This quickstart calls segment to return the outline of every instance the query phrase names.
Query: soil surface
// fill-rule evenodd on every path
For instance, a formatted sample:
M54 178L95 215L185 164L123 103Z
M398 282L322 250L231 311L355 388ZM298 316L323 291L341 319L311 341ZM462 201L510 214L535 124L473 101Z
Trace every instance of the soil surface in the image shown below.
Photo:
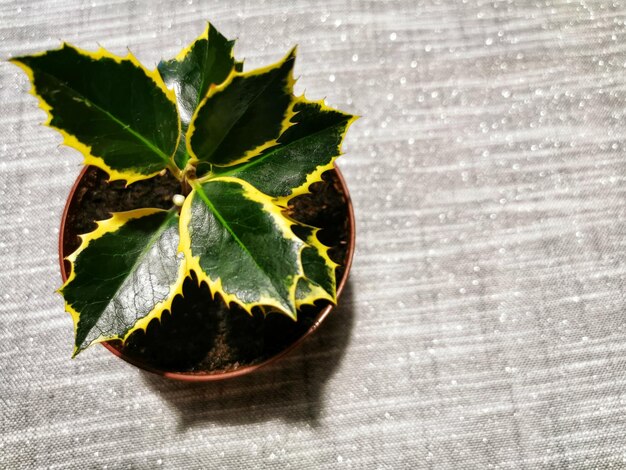
M180 372L201 372L216 373L262 362L284 350L307 332L327 303L303 307L298 313L298 320L294 321L281 314L271 313L265 317L258 311L251 316L237 306L226 306L220 297L212 298L207 285L192 277L186 280L183 289L183 297L176 297L171 312L164 312L160 322L156 319L150 322L146 332L138 331L132 334L124 344L118 341L109 343L126 355L156 369ZM77 188L68 213L64 230L63 253L66 257L80 245L78 234L87 233L95 229L95 221L110 218L110 213L146 207L171 208L172 195L180 192L179 181L168 175L134 183L126 187L119 181L108 183L106 173L91 166ZM322 242L331 247L330 257L341 266L337 270L338 284L344 273L349 237L347 202L336 174L330 170L323 175L323 181L312 185L310 194L291 199L289 210L290 215L301 222L322 228L318 235ZM66 261L66 273L71 268Z

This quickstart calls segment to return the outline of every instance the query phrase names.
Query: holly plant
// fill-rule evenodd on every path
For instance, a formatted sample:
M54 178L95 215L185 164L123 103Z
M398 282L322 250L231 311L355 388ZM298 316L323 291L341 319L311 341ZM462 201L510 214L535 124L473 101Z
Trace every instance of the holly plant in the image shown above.
M317 239L317 229L297 222L285 213L290 198L310 192L308 187L334 166L343 137L354 117L293 93L295 49L274 65L247 72L233 56L234 41L228 40L209 24L203 34L171 60L161 61L155 71L146 70L131 53L121 58L101 49L90 53L65 44L59 49L11 59L26 72L33 85L31 90L48 116L47 124L61 133L65 144L82 152L85 164L99 167L108 173L110 180L126 180L126 185L170 171L182 183L171 210L147 208L117 213L98 223L95 231L81 236L80 247L68 257L72 273L60 289L75 326L74 356L93 343L125 339L171 308L174 297L182 293L183 281L194 272L199 282L206 282L213 293L251 313L256 306L264 312L278 311L296 320L298 307L323 299L336 302L335 263L328 257L328 248Z

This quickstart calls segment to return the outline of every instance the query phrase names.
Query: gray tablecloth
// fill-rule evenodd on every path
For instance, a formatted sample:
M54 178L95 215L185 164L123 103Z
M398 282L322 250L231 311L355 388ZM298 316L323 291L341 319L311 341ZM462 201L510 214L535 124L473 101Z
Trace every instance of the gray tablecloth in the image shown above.
M55 290L60 284L57 250L58 225L66 196L83 160L76 151L59 146L60 136L39 124L44 120L23 73L4 60L0 65L0 468L353 468L357 469L474 468L622 468L626 466L626 334L624 317L626 264L625 148L626 144L626 9L621 2L427 1L146 1L104 0L6 1L0 1L0 58L57 47L62 39L93 51L99 44L123 56L127 46L148 66L173 55L201 32L208 18L229 37L239 37L236 52L250 68L276 61L294 44L299 44L297 89L362 117L348 133L341 165L353 195L359 237L351 281L338 310L303 347L278 364L247 377L216 384L196 385L171 382L137 370L96 346L71 361L72 322Z

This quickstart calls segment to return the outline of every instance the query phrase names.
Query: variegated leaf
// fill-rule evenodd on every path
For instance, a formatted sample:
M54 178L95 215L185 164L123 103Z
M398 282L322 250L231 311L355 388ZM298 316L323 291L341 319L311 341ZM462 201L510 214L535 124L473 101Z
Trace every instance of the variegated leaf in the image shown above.
M33 84L32 93L40 99L41 106L49 115L48 125L59 130L64 138L64 143L82 152L85 158L85 163L97 166L108 172L112 179L124 179L129 183L154 176L163 169L174 166L171 158L176 149L180 133L180 125L173 92L167 89L157 73L148 71L130 54L125 59L115 56L102 49L94 53L79 50L65 43L62 48L34 55L14 58L12 62L18 65L27 73Z
M96 230L82 237L81 246L68 259L72 264L71 275L60 290L66 300L66 308L72 315L75 325L75 355L93 343L116 339L124 340L134 331L140 328L145 329L151 319L160 317L164 310L169 309L176 294L181 292L183 280L186 274L183 257L178 253L179 239L179 217L177 212L158 209L141 209L127 212L115 213L110 219L99 222Z
M336 281L335 270L338 265L329 258L329 248L324 245L318 240L317 235L318 229L300 224L298 224L298 235L308 244L303 249L301 253L301 260L303 268L304 277L300 279L297 286L296 295L297 303L298 307L308 304L313 305L315 301L324 299L334 303L336 302Z
M217 292L228 302L235 302L248 311L257 306L274 308L292 317L296 318L296 284L303 274L300 256L306 244L291 231L291 222L269 198L244 181L231 178L219 178L197 185L187 199L181 211L181 247L185 255L188 269L195 271L201 281L207 281L213 293Z
M233 54L234 41L229 41L210 24L207 24L205 31L192 43L184 49L173 60L161 61L158 65L158 70L166 85L175 90L182 127L182 133L175 157L175 161L180 170L184 169L189 159L187 151L185 137L190 121L200 102L207 94L211 86L222 83L230 75L233 70L241 71L243 63L235 61Z
M289 199L307 192L310 185L317 181L321 181L321 174L334 167L334 162L341 152L340 146L347 130L356 117L329 108L320 102L309 102L299 98L293 109L295 113L292 119L293 124L280 138L277 145L247 162L235 166L223 168L214 167L213 172L216 177L227 176L239 178L249 182L261 191L277 199L284 206Z
M294 82L292 72L295 59L295 50L292 50L284 59L272 66L245 73L233 72L225 82L212 89L199 105L191 121L187 134L187 149L192 157L191 162L207 162L217 166L228 166L247 161L276 144L278 138L290 124L293 101L292 91Z

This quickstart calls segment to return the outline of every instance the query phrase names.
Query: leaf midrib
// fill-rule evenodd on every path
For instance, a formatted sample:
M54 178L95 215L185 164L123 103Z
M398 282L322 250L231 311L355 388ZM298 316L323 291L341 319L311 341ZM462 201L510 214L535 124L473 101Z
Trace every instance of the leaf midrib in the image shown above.
M267 153L245 163L240 166L236 166L220 173L219 168L212 177L224 177L236 175L239 172L244 171L251 167L258 165L277 152L283 151L293 145L307 139L313 138L324 132L336 127L347 124L348 118L345 121L327 126L315 132L302 137L286 144L277 146L276 148L271 150Z
M83 102L88 104L107 116L131 135L136 138L156 154L168 165L170 161L170 156L166 155L163 151L139 133L134 130L131 125L124 122L81 93L67 85L54 75L47 72L40 71L40 73L57 82L59 87L68 90L68 93L80 98Z
M245 109L229 127L226 131L222 136L211 152L203 161L209 161L209 158L213 156L216 151L226 138L234 127L240 121L244 114L246 114L250 108L256 101L277 78L280 75L278 74L271 78L254 97L248 104ZM220 93L226 90L227 88L226 86ZM235 77L241 77L244 75L238 75ZM228 85L232 85L232 81ZM194 131L196 130L194 123ZM209 98L213 98L215 94L214 95ZM244 77L245 79L249 77ZM190 138L194 137L192 135ZM272 71L277 70L273 69Z
M204 54L203 69L201 69L201 81L195 97L193 109L197 109L201 102L204 96L203 90L206 84L208 72L206 72L206 65L209 59L210 37L210 31L208 31L206 38L197 39L194 43L194 47L197 47L200 41L206 41L204 48ZM186 139L186 134L192 119L186 122L181 117L180 119L182 129L185 135L181 135L181 139L178 146L183 149L183 153L185 158L185 162L189 162L190 156L184 142ZM193 48L190 48L189 52L181 61L177 61L177 66L181 67L182 65L192 53ZM214 83L212 79L210 83ZM178 148L176 150L178 153Z
M197 193L209 209L222 225L229 233L240 247L252 260L260 271L264 273L278 294L278 291L272 279L263 267L259 264L254 255L250 252L248 248L233 230L203 190L201 184L195 187ZM284 300L281 294L281 300Z
M123 284L139 263L146 255L155 242L163 233L167 227L171 219L175 214L170 212L165 218L160 226L150 238L144 247L140 250L139 254L125 275L123 273L107 280L115 279L118 277L122 278L113 289L113 292L110 297L99 301L90 300L91 305L103 303L105 308L100 309L97 317L95 321L85 334L85 336L80 340L82 344L78 345L78 335L76 338L77 342L76 347L82 350L86 347L84 343L91 330L96 327L101 319L104 312L119 292ZM130 221L143 217L149 217L159 212L154 213L126 220L122 225L115 230L105 233L101 236L90 241L91 242L99 240L108 235L116 233L126 225ZM82 251L77 257L73 264L78 263L80 256L84 251ZM74 305L78 302L76 300L70 305ZM131 326L126 332L130 331L133 327ZM89 248L89 245L86 245L85 250Z
M155 243L167 228L171 219L175 215L172 213L167 214L161 225L156 229L154 233L149 239L141 250L133 263L128 270L128 272L117 286L113 295L107 302L107 306L118 293L120 288L124 283L125 281L145 257ZM144 216L146 218L159 213L155 211L155 213ZM137 219L129 219L123 224L125 225L129 222ZM116 233L114 232L109 232L106 234L112 233Z

